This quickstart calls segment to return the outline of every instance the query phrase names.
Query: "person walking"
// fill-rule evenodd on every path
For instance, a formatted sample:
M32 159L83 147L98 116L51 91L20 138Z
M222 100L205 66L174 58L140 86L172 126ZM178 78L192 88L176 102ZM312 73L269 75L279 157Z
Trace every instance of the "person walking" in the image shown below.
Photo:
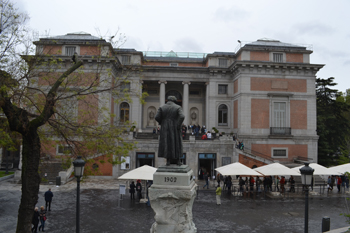
M329 176L327 180L327 182L328 192L333 190L332 180L333 179Z
M338 194L340 192L341 188L342 181L340 177L338 175L337 177L337 182Z
M135 193L135 189L136 187L133 180L132 182L129 187L130 187L129 191L130 195L130 199L135 199L134 195Z
M36 233L37 233L37 230L39 222L39 218L40 214L39 215L38 207L35 207L33 216L32 221L33 226L31 230L31 232Z
M41 225L39 227L39 232L41 229L44 233L45 232L44 228L46 219L47 219L46 215L46 211L44 207L45 206L41 206L40 208L40 212L39 213Z
M53 196L53 193L52 193L50 188L47 192L46 191L44 195L45 197L46 207L45 209L49 211L51 211L51 204ZM46 208L49 206L49 209Z
M218 184L216 191L216 197L217 205L221 205L221 196L222 190L220 186L220 184Z
M285 178L283 175L280 180L281 193L284 193L285 191L285 186L284 188L285 184Z
M203 190L206 186L208 190L209 188L209 173L208 172L204 175L204 179L206 183L203 187Z
M139 201L140 201L140 200L142 197L142 189L141 180L137 180L136 189L137 193L137 197Z
M277 192L281 191L279 189L279 185L280 181L279 176L275 176L274 180L275 188L275 192L279 191Z

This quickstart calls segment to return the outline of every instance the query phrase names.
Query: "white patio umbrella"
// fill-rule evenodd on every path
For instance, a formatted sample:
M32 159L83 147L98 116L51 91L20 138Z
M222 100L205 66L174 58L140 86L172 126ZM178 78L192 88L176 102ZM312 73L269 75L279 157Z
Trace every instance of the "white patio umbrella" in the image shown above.
M313 175L340 175L340 173L336 171L330 170L330 169L316 163L310 163L309 166L314 169L314 171ZM298 167L292 168L292 170L297 171L299 174L300 172L300 170L299 169L305 165L303 165Z
M343 174L347 172L349 172L350 174L350 163L346 163L348 164L344 164L328 168L330 170L333 172L337 172Z
M124 174L117 179L127 179L134 180L132 179L149 180L153 180L153 174L156 172L157 168L146 165L143 166L135 169L134 169Z
M225 175L240 175L244 176L245 175L258 176L262 176L261 174L246 166L238 162L236 162L231 164L216 168L215 170L219 172L220 174Z
M256 168L253 169L266 176L271 176L278 175L282 176L287 175L300 176L300 173L297 172L279 163L274 163L266 165Z

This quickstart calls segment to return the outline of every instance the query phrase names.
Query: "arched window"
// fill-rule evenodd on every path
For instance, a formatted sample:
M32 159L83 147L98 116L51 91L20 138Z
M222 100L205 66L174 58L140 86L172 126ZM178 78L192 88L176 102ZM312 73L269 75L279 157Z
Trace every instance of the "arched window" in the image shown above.
M222 104L221 104L218 109L218 125L228 125L228 110L226 105Z
M125 123L125 122L129 121L129 104L125 102L124 102L120 104L120 121L121 123Z

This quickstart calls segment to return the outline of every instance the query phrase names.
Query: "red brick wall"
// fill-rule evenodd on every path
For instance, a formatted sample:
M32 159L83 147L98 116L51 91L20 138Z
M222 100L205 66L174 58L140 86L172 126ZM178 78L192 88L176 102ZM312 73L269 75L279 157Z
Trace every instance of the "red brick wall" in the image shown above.
M80 46L80 55L82 55L99 56L100 54L100 47L98 46Z
M250 54L250 60L253 61L269 61L269 52L252 51L251 51Z
M271 151L272 148L288 148L288 158L281 158L277 160L284 161L293 161L293 158L295 158L299 156L304 157L308 157L308 145L300 144L296 145L284 144L252 144L252 145L251 149L260 153L266 156L258 155L261 157L265 157L269 159L271 159L272 158ZM274 160L278 158L273 158Z
M64 82L68 82L68 86L72 87L85 86L90 86L94 82L93 87L94 86L98 85L99 81L99 74L95 73L88 73L86 72L82 73L74 72L68 76ZM42 72L39 76L38 81L38 85L43 86L52 86L57 80L62 73L61 72L57 72L47 73Z
M53 46L46 45L45 47L44 45L43 54L52 55L62 55L62 46L55 45L57 46L51 45Z
M269 100L267 99L251 99L251 128L269 128Z
M81 124L85 124L96 125L98 122L98 95L89 95L84 98L85 99L80 99L78 102L78 122Z
M274 91L295 92L306 92L307 90L307 83L305 79L287 79L269 78L265 78L251 77L251 91Z
M239 162L250 168L253 168L254 165L258 167L265 165L266 165L266 164L262 162L249 157L245 156L241 154L239 154Z
M105 155L93 159L93 162L88 162L85 166L86 171L87 175L100 176L112 176L113 174L113 166L109 161L108 163L109 157L106 155ZM95 162L98 166L98 170L94 172L90 172L93 171L92 167ZM101 162L102 161L104 162ZM85 174L85 171L84 172Z
M299 63L303 63L303 54L293 53L286 53L286 62L292 62Z
M291 100L290 103L290 124L292 129L307 129L307 101L305 100Z
M235 80L234 83L234 94L237 93L238 93L238 80Z
M238 100L235 100L234 103L234 115L233 113L234 117L233 121L234 123L234 128L238 128Z

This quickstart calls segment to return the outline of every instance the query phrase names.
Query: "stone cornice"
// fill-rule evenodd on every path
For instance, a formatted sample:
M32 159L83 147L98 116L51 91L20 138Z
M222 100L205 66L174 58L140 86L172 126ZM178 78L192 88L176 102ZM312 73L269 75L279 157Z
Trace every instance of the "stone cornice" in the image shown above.
M241 73L267 74L273 74L294 75L315 75L324 65L320 64L298 63L283 63L263 62L241 61L237 61L229 67L230 71L234 76Z

